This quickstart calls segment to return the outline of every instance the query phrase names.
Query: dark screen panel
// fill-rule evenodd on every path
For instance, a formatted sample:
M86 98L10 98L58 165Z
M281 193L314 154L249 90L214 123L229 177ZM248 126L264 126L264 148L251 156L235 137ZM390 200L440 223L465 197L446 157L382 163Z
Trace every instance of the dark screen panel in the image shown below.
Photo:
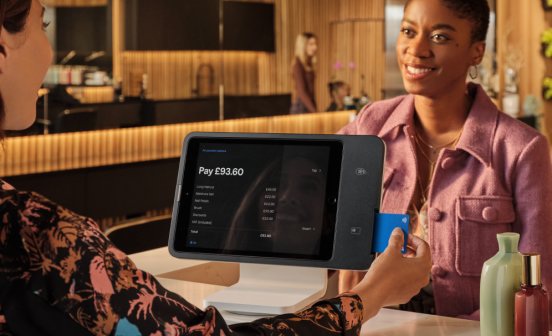
M218 50L218 25L219 19L218 0L126 0L125 4L126 24L126 50Z
M275 52L274 31L274 4L252 3L236 1L224 1L224 50L247 50Z
M89 53L93 51L105 51L110 53L110 49L111 42L109 37L112 29L108 29L108 8L104 6L102 7L60 7L56 8L56 48L58 52L65 53L74 50L78 53Z
M175 236L175 248L180 251L313 259L328 260L332 254L342 150L342 143L335 141L320 141L312 142L291 140L217 139L193 138L188 142L185 167L179 199L178 214L178 226Z

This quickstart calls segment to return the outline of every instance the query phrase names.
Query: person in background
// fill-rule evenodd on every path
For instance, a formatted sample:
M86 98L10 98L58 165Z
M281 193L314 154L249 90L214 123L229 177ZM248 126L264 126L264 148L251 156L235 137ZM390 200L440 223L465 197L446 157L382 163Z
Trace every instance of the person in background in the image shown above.
M292 63L292 74L294 89L292 105L290 111L291 114L297 114L309 112L317 112L315 93L315 66L317 61L316 56L318 48L316 35L308 31L298 35L296 39L295 50L295 57Z
M475 78L484 54L490 11L487 0L410 0L406 3L396 46L397 57L407 95L374 103L364 109L355 121L342 129L341 134L373 134L383 139L387 147L381 212L411 213L411 232L429 242L433 259L431 283L403 308L414 311L475 319L479 318L480 277L483 263L498 251L497 233L512 231L520 233L519 251L542 254L542 277L545 287L552 290L552 206L552 169L547 139L537 131L498 110L481 86L466 81L467 77ZM347 290L363 278L361 273L343 272L341 276L341 290Z
M327 112L342 111L346 110L345 98L350 96L350 86L343 81L333 81L328 84L329 94L330 92L331 101L330 105L326 109Z
M138 269L131 260L108 240L93 220L74 213L36 193L19 191L0 179L0 334L33 335L258 335L279 334L304 335L358 335L363 322L376 314L380 307L406 301L428 282L431 262L427 243L409 235L410 252L405 256L400 252L404 238L400 230L395 230L389 240L389 247L372 265L365 278L349 291L335 298L319 302L297 313L261 319L250 323L228 326L215 308L209 307L203 312L178 295L168 291L151 275ZM44 8L38 0L0 0L0 129L25 129L35 120L37 93L52 58L52 51L44 31L46 26L43 22Z

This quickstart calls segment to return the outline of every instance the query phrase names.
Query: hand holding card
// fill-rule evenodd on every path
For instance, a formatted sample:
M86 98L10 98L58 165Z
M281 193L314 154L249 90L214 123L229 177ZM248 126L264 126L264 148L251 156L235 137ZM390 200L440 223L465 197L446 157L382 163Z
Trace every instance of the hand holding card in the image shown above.
M406 214L393 214L377 213L376 216L373 240L372 249L372 253L382 253L386 249L391 233L395 227L399 227L403 232L405 238L402 253L407 253L407 243L409 230L410 216Z

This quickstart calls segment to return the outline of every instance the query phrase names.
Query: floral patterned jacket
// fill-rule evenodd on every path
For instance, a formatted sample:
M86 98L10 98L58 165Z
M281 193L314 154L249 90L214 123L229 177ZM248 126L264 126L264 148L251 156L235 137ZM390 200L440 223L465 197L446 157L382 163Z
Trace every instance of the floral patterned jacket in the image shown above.
M136 268L133 262L107 239L93 220L76 214L35 193L18 191L5 182L0 180L0 335L15 333L22 328L31 328L35 320L37 324L57 324L54 320L41 321L34 310L35 305L27 306L25 314L32 318L22 327L18 318L10 319L9 311L14 317L11 307L14 288L20 288L32 298L44 303L47 308L65 316L88 333L95 335L358 335L361 327L362 317L362 304L358 295L346 294L331 300L323 301L297 313L261 319L251 323L228 326L215 308L210 307L203 311L187 302L184 298L163 288L153 276ZM68 334L63 325L59 324L36 330L56 329L57 334Z

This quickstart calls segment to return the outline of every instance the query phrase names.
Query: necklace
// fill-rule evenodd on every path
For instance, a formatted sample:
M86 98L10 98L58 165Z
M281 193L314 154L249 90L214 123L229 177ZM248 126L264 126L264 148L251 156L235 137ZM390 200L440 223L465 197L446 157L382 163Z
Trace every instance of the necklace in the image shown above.
M455 138L445 144L436 146L430 144L423 140L423 138L416 131L415 136L415 142L419 152L428 164L429 166L428 180L427 184L424 189L420 172L418 173L417 178L418 185L420 189L420 204L424 205L427 201L427 198L430 184L433 175L440 150L450 147L455 147L463 131L463 127L455 137ZM430 150L428 154L424 148L425 147Z
M462 132L463 128L462 128L455 137L455 138L448 142L442 145L433 145L427 142L420 136L418 132L416 132L416 140L420 142L426 147L430 150L433 155L437 154L439 150L447 147L455 145L456 143L459 139Z
M418 135L418 132L414 138L417 150L429 165L428 179L425 188L422 182L420 163L418 166L417 182L419 190L419 200L417 205L414 201L412 205L412 221L411 223L412 227L422 239L429 241L428 213L428 203L429 189L437 160L439 151L445 147L454 146L458 140L461 132L459 134L455 139L448 143L441 146L432 146L424 142ZM423 145L431 151L427 154Z

